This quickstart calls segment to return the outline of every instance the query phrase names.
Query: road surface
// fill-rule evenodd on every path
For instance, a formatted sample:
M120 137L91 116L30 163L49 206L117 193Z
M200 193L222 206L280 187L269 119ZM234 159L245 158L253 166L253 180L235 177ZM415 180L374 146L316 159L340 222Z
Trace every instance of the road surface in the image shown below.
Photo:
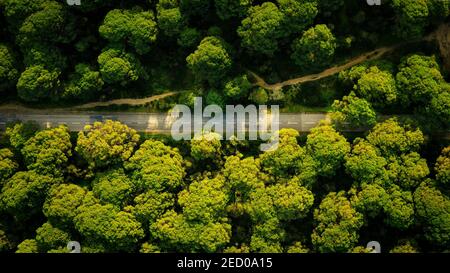
M161 113L145 113L115 112L90 112L86 111L74 112L58 112L46 113L42 111L26 112L22 112L0 111L0 129L4 130L7 123L15 121L35 121L43 128L48 128L55 127L61 124L66 124L71 131L82 131L85 125L91 124L96 121L113 120L119 121L140 132L159 133L170 133L172 124L174 120L169 114ZM327 113L280 113L279 122L279 128L292 128L302 132L307 132L318 124L320 120L328 118ZM204 118L203 125L209 120Z

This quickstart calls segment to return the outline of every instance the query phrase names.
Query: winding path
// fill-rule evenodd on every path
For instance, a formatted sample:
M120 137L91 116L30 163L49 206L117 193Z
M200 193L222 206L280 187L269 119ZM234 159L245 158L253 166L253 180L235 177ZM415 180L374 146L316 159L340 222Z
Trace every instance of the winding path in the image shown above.
M246 71L255 79L254 85L259 86L270 91L277 91L286 86L298 84L317 80L331 76L349 68L364 62L378 59L387 53L391 52L406 44L423 41L436 41L439 47L441 55L444 60L444 67L450 71L450 25L447 23L442 23L435 31L420 39L405 42L386 47L382 47L366 53L352 59L344 64L331 67L319 73L302 76L277 83L269 84L261 77L255 73L249 70Z
M153 96L144 98L136 99L124 98L126 99L119 99L103 102L96 102L88 103L81 105L73 107L75 109L84 109L98 107L102 107L114 105L126 105L133 106L144 105L148 103L168 97L176 95L181 93L185 91L172 91L174 92L169 92L158 95Z
M255 85L259 86L267 90L273 91L277 91L281 89L286 86L298 84L307 82L314 81L334 75L342 71L359 64L364 62L374 60L379 58L385 54L394 50L405 44L401 43L392 46L386 47L382 47L366 53L352 59L346 63L341 65L331 67L321 72L316 74L312 74L291 79L281 82L273 84L269 84L262 78L255 73L249 70L247 70L250 75L255 79Z
M179 94L186 91L173 91L157 95L143 98L135 99L129 98L112 100L103 102L93 102L75 106L71 107L57 108L46 108L45 111L50 112L73 111L85 109L89 109L97 107L104 107L114 105L124 105L135 106L144 105L148 103ZM42 109L36 108L31 108L23 105L19 103L10 103L6 104L0 105L0 111L35 111L39 112Z

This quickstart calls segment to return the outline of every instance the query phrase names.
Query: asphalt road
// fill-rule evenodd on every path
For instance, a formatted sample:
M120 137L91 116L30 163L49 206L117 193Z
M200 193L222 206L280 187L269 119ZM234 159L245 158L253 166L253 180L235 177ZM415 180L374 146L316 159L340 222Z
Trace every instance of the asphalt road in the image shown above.
M61 124L66 124L71 131L82 131L85 125L91 124L96 121L113 120L119 121L140 132L165 133L170 133L173 120L169 114L159 113L141 113L119 112L78 112L56 113L47 114L39 112L26 112L20 113L4 111L0 112L0 128L4 130L7 123L19 120L22 121L35 121L43 128L55 127ZM320 120L327 118L326 113L280 113L279 122L279 128L292 128L302 132L307 132L318 124ZM204 118L203 125L209 120ZM245 126L248 127L248 121Z

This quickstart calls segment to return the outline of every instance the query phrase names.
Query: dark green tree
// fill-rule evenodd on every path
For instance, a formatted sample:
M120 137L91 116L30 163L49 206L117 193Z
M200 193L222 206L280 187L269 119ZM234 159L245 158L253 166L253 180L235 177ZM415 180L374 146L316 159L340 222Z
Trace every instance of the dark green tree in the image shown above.
M200 43L195 52L189 55L186 59L188 66L193 72L198 79L207 81L212 84L216 83L224 77L231 68L232 62L228 47L223 40L211 36L203 39Z
M283 29L283 24L284 16L283 14L274 3L269 2L265 2L259 6L254 6L250 8L248 16L242 20L241 25L238 29L238 34L241 38L241 45L251 51L268 55L273 55L278 48L278 39L284 36Z
M18 63L16 57L11 48L4 44L0 44L0 92L10 91L16 84L19 77Z
M300 38L296 39L292 44L292 53L291 57L296 65L303 67L309 67L316 68L326 66L332 61L337 44L334 36L327 26L322 24L320 24L305 31Z
M22 99L29 102L34 102L50 98L55 98L56 91L60 84L59 78L60 72L56 71L50 71L46 69L40 65L29 67L22 73L18 81L17 86L18 96Z

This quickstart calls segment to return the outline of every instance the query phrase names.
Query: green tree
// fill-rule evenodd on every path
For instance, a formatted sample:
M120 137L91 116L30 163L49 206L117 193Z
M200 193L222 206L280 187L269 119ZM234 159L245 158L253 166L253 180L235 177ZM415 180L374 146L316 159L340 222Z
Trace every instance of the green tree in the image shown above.
M25 143L21 151L28 169L33 170L41 174L48 175L60 176L64 174L69 158L72 154L71 150L72 146L68 129L65 125L60 125L60 126L38 132Z
M299 135L298 131L291 129L282 129L278 132L279 138L279 143L277 149L270 150L260 155L262 169L276 178L291 178L295 175L301 184L309 187L313 184L315 180L317 164L304 148L298 145L297 138Z
M51 224L58 226L70 228L73 227L73 220L77 213L77 208L82 205L84 198L86 195L86 190L79 186L74 184L61 184L51 188L45 201L43 205L43 212Z
M332 61L337 44L334 36L327 26L322 24L319 24L309 29L303 33L301 37L296 39L292 44L292 53L291 57L296 65L303 67L311 67L316 68L326 66Z
M56 71L50 71L46 69L40 65L28 67L21 75L19 79L17 85L18 96L22 99L28 102L34 102L45 99L50 98L55 98L56 91L60 84L59 78L60 72Z
M283 29L283 21L285 17L275 4L270 2L265 2L258 6L254 6L249 9L248 16L242 20L241 25L238 29L238 34L241 38L241 45L251 51L268 55L273 55L278 48L278 39L284 36Z
M389 199L389 195L384 188L377 184L363 184L360 191L356 192L354 196L350 199L352 205L358 212L362 213L365 217L370 218L374 218L380 215L384 210L386 206Z
M132 214L136 217L136 219L142 223L143 227L147 227L158 219L161 218L163 214L174 207L175 201L173 194L166 192L158 192L151 189L139 195L134 198L133 205L126 208L126 210L130 210Z
M21 47L28 46L38 41L44 41L54 43L68 43L74 40L77 33L74 22L74 18L68 14L67 10L63 4L55 1L44 1L39 10L33 13L24 20L19 29L17 40L18 43Z
M396 13L396 17L395 34L404 39L419 38L423 34L424 30L427 25L428 21L429 12L427 4L428 0L391 0L391 5L394 9Z
M376 147L380 151L382 156L387 156L410 152L418 151L419 147L424 143L424 137L420 129L414 129L406 125L402 127L394 117L381 123L376 124L366 138L368 142Z
M30 46L22 49L24 57L24 64L26 67L39 66L43 66L46 70L51 71L57 71L59 72L65 70L68 62L67 57L60 48L55 45L50 44L42 42L36 42Z
M106 246L107 250L112 251L132 251L136 249L137 244L144 236L144 231L141 225L132 214L115 209L113 205L109 204L105 205L95 204L85 204L77 208L77 213L74 219L76 229L82 235L91 242Z
M156 7L157 13L158 27L162 30L164 34L170 37L177 35L182 31L182 29L186 27L186 19L180 10L179 6L178 1L168 0L160 0Z
M48 250L60 248L65 248L70 240L72 236L67 232L58 228L47 222L40 227L36 230L36 236L35 240L36 240L38 246L39 252L47 252Z
M4 181L10 177L16 172L19 167L19 165L15 162L14 158L14 154L9 149L5 148L1 149L0 150L0 186L2 185Z
M119 48L115 47L111 48L106 48L98 57L98 63L100 68L100 72L103 80L107 83L112 84L119 84L123 86L131 82L136 81L139 79L146 79L149 77L143 69L140 62L136 56L131 53L128 53Z
M187 27L182 30L181 31L179 36L177 40L177 44L180 46L184 48L193 48L197 45L198 45L201 39L201 33L195 28Z
M4 253L12 250L15 248L15 244L11 239L13 238L10 238L9 234L8 234L2 229L0 229L0 252Z
M443 129L448 128L450 123L450 84L444 84L442 90L437 95L433 96L431 100L427 106L426 104L424 108L420 109L423 111L418 111L417 115L423 115L425 119L425 124L432 125L431 129L438 129L436 128Z
M182 191L178 195L178 204L183 207L183 216L185 220L198 222L209 223L226 216L225 211L229 199L229 195L225 186L225 179L221 176L217 176L212 179L206 179L199 181L195 181L190 184L188 188Z
M204 132L199 135L195 136L191 141L191 155L194 159L199 161L202 160L208 160L219 159L221 152L221 148L220 135L216 133L212 132Z
M337 123L340 126L345 126L348 122L350 125L350 127L369 127L373 126L376 122L376 114L370 103L363 99L358 98L352 91L348 96L344 96L341 101L335 100L332 106L334 112L332 116L333 121Z
M185 174L182 155L181 157L178 150L165 145L162 142L154 140L146 140L134 154L125 164L126 170L131 171L132 175L133 183L137 184L138 189L145 191L145 190L152 189L159 192L167 191L173 191L179 188L183 183L183 179Z
M411 153L403 154L398 157L390 157L388 165L386 166L390 181L392 181L401 187L406 190L410 190L416 188L424 178L428 176L430 172L429 171L426 160L420 157L420 155L416 151Z
M441 155L437 158L435 166L436 176L436 180L441 184L448 187L450 184L450 145L442 150Z
M0 92L10 91L9 90L16 86L19 75L18 65L16 57L11 48L4 44L0 44Z
M85 101L93 99L99 96L102 89L104 83L99 72L91 69L88 65L84 64L79 64L75 66L75 72L69 76L69 82L65 85L62 97L66 99L72 99L81 101Z
M144 11L140 8L134 8L130 10L125 10L115 9L108 12L102 24L99 28L99 32L102 37L113 43L122 42L126 42L132 46L133 46L137 53L142 55L149 52L152 44L156 42L158 30L154 15L152 11Z
M278 220L273 202L273 200L264 186L260 188L256 188L254 191L250 192L249 198L249 202L245 205L245 209L254 223L264 223L272 219Z
M280 227L280 221L276 218L269 218L266 222L259 224L254 225L252 230L252 234L250 242L250 250L255 253L281 253L283 250L281 244L286 235L285 231Z
M217 105L222 108L225 108L226 104L224 96L222 95L220 91L213 89L212 89L208 91L206 98L206 104L209 105Z
M226 184L234 194L233 198L235 202L245 201L248 200L250 193L257 188L261 188L264 187L264 183L259 176L260 176L260 171L259 162L252 157L248 157L243 159L239 158L239 156L228 156L224 165L223 172L227 182Z
M241 18L247 15L248 10L252 6L253 0L214 0L217 15L218 15L220 19L225 20L235 17Z
M92 125L85 126L84 130L78 133L77 145L75 151L81 155L89 164L93 168L99 168L119 164L130 158L139 140L139 136L136 131L121 123L116 121L108 120L104 122L96 122Z
M300 242L295 242L295 243L288 247L286 251L288 253L306 253L310 252L310 250Z
M314 201L314 197L312 192L296 183L292 181L286 184L278 184L271 186L267 188L268 194L272 198L277 217L278 219L287 221L296 219L303 218L308 214L312 206Z
M189 55L186 59L188 66L193 72L198 79L205 80L212 84L216 83L224 77L231 68L232 62L228 47L220 38L210 36L203 39L200 43L195 52Z
M252 86L252 85L245 74L240 76L236 77L225 83L224 90L226 96L234 100L238 100L244 97L247 97L248 93Z
M404 58L399 66L396 78L398 90L401 90L402 94L402 103L413 103L422 104L427 103L440 92L444 80L439 70L439 66L436 61L434 56L430 57L419 55L411 55L411 56Z
M318 13L318 1L316 0L299 1L295 0L277 0L278 5L280 10L284 15L284 24L286 29L286 33L301 33L305 28L313 23L314 19Z
M38 246L36 240L32 239L26 239L18 245L16 252L17 253L39 253L38 248Z
M370 183L375 181L380 180L384 181L387 177L386 173L385 168L388 162L380 153L376 148L365 140L358 138L354 140L351 152L345 156L345 166L347 171L357 182L362 183Z
M397 245L390 250L389 253L419 253L418 249L414 246L412 242L408 241L404 242L401 242L401 244Z
M24 20L29 16L37 11L41 9L42 5L47 0L39 0L35 1L29 0L3 0L0 4L4 10L4 14L6 19L9 24L9 27L13 30L11 31L17 32L21 25Z
M219 251L225 247L229 242L231 237L231 224L220 222L211 222L205 223L194 221L189 221L184 218L183 214L178 214L173 210L167 212L150 227L150 232L153 237L161 241L161 248L169 250L183 252L206 252L210 253Z
M260 105L263 105L267 103L269 99L269 97L266 90L262 88L257 88L251 92L248 98L253 102Z
M431 17L433 22L441 21L443 20L449 15L450 11L450 4L448 1L432 0L428 0L427 2L427 6L429 11L430 17Z
M377 107L383 107L391 105L396 102L398 97L395 79L389 71L381 70L376 66L372 66L364 71L361 75L354 87L356 94L370 102Z
M17 172L9 179L5 183L0 194L0 208L19 219L26 219L41 211L41 209L48 191L51 186L57 182L56 180L48 176L40 175L33 171L28 171L26 172Z
M350 151L350 145L343 136L338 133L330 125L322 124L317 127L313 128L307 138L306 147L307 152L309 153L318 164L317 171L319 175L327 177L333 176L344 160L344 158Z
M130 202L130 200L134 191L134 186L132 181L125 174L123 169L118 169L116 170L111 170L107 172L103 173L98 173L95 179L92 183L92 190L95 196L99 198L102 203L107 203L111 204L120 209Z
M314 215L315 227L311 236L313 247L320 252L346 252L353 248L358 241L359 236L358 232L363 224L363 216L353 208L343 192L336 193L332 192L327 195L321 202L319 208L314 210Z
M22 149L23 145L25 144L27 140L33 136L39 128L39 126L37 123L30 121L26 121L28 122L21 122L13 124L7 127L6 132L7 137L8 135L9 141L9 142L14 149L18 150Z
M429 181L421 184L414 193L414 200L416 212L420 222L422 223L426 239L438 246L448 247L450 240L450 199L435 187Z
M161 253L161 252L158 246L155 245L147 242L143 243L140 250L138 251L141 253Z
M389 225L393 227L401 230L405 230L412 226L415 221L413 197L411 192L402 190L397 186L395 185L390 187L387 191L389 197L387 201L385 206L384 211L387 216L384 221Z

